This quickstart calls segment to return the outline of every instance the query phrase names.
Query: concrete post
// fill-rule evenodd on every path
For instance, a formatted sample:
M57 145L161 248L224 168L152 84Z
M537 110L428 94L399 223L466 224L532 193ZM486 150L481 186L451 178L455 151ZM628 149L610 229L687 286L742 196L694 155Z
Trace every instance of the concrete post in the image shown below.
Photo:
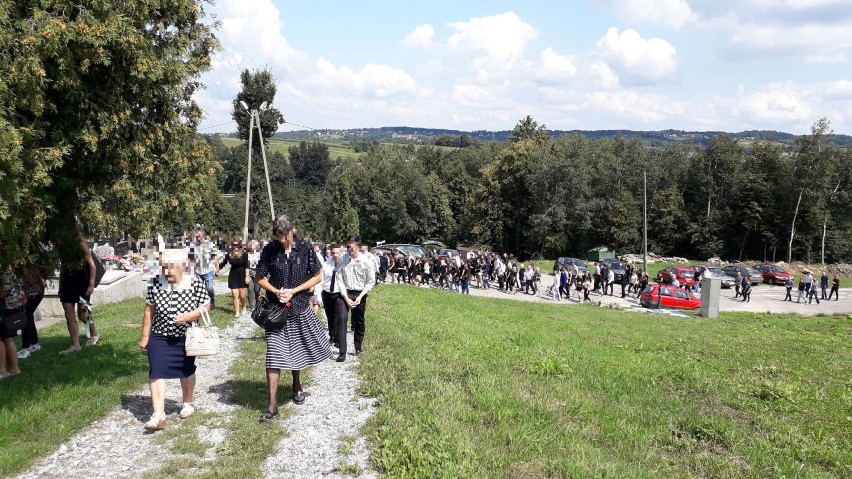
M700 313L701 317L717 318L719 315L719 307L721 292L721 278L715 277L704 277L701 287L700 299L701 299Z

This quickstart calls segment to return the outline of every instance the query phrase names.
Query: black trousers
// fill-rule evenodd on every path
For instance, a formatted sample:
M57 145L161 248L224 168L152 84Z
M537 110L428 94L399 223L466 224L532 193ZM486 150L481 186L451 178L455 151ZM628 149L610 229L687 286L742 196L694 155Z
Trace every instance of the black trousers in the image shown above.
M832 296L835 296L835 300L839 300L839 288L835 287L832 287L828 296L827 300L831 300Z
M361 351L363 340L365 333L365 313L367 300L367 296L363 296L359 305L351 310L351 319L354 336L355 351ZM351 301L354 301L362 291L348 291L348 296ZM345 333L345 319L343 320L343 330ZM345 340L341 345L345 344Z
M43 298L43 293L36 296L30 296L25 306L25 313L27 318L27 322L23 329L21 334L22 340L22 348L26 348L39 343L37 328L35 322L34 314Z
M787 287L786 290L785 301L792 301L792 295L791 297L792 287Z
M346 307L340 298L342 294L338 293L330 293L326 291L322 291L321 296L323 303L323 307L328 324L329 336L330 342L334 345L339 344L339 338L338 325L341 313L345 315ZM339 299L342 306L342 309L338 303Z

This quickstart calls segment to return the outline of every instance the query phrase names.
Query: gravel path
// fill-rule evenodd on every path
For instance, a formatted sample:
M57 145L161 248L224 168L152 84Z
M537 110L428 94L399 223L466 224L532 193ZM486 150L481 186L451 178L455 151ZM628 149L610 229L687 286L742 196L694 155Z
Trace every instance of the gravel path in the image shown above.
M122 404L104 417L96 421L74 436L56 451L39 461L27 471L19 475L19 479L86 477L90 479L124 478L139 477L146 472L163 466L173 456L169 449L169 443L157 444L152 440L156 435L144 433L143 424L151 416L150 393L147 385L132 393L122 396ZM213 413L228 417L234 408L227 400L228 392L221 387L231 377L228 371L238 351L238 339L248 336L256 326L246 314L220 333L221 347L218 355L199 358L194 403L199 412ZM180 384L178 380L168 380L166 391L167 428L180 420L177 415L181 406ZM221 439L221 430L209 430L204 437Z
M353 475L337 473L337 468L346 467L350 470L361 470L361 478L375 478L379 475L370 469L368 462L369 454L364 437L359 432L377 405L375 399L360 397L355 393L360 380L357 373L358 357L351 355L342 363L335 362L338 350L333 348L334 357L311 368L309 385L305 389L310 395L304 405L294 407L294 413L281 422L281 426L289 433L279 444L276 454L267 459L263 467L264 477L277 479L288 478L345 478ZM349 332L348 339L351 351L354 337Z

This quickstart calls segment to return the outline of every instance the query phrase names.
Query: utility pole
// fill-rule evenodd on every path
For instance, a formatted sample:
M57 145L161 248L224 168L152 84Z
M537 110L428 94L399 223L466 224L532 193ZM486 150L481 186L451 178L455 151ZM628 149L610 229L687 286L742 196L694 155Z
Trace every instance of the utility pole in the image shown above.
M648 224L647 201L647 173L643 171L643 214L644 218L643 239L643 270L646 275L648 273L647 264L647 254L648 250L647 235Z
M250 109L245 101L240 101L240 105L250 113L249 137L248 142L248 161L247 180L246 199L243 238L248 240L248 224L250 201L252 162L252 150L254 129L256 126L261 143L261 151L262 155L272 221L274 222L275 216L267 163L263 141L262 131L259 113L260 110L265 110L267 106L267 102L263 102L258 109Z

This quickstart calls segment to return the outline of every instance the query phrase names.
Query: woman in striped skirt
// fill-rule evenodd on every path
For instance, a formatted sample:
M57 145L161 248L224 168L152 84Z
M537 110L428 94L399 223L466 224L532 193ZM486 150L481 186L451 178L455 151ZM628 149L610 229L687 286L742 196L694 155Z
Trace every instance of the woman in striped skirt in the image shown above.
M304 241L294 239L295 229L286 216L280 216L274 221L272 233L274 239L263 248L256 270L255 283L264 289L268 300L293 309L295 313L282 330L267 330L265 335L267 344L266 367L269 395L269 405L260 418L261 422L270 420L278 415L277 392L281 369L291 369L293 398L295 404L303 404L308 394L302 388L300 380L300 370L328 359L331 355L329 340L318 318L309 305L310 289L321 282L321 265L310 244Z

